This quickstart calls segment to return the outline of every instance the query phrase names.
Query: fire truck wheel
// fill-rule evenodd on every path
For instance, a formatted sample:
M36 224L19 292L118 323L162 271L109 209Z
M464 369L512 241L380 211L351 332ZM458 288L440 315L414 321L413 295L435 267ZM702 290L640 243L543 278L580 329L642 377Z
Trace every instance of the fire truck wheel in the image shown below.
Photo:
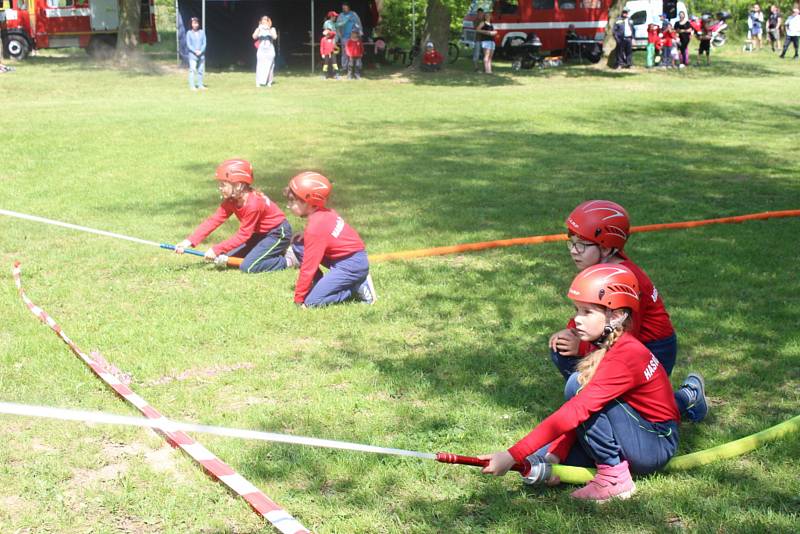
M8 56L16 60L22 60L26 58L30 51L30 45L28 41L24 36L17 34L9 34L6 43L6 49L5 51Z

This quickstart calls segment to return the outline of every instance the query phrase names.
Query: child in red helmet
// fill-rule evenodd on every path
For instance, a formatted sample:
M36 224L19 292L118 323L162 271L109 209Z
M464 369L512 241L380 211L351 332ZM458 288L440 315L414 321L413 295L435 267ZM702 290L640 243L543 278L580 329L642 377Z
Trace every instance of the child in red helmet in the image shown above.
M326 16L326 20L323 25L322 38L320 42L320 54L323 61L323 78L327 79L334 78L339 79L338 66L335 55L336 53L336 38L337 36L335 22L338 16L337 11L329 11Z
M188 237L176 246L175 252L181 255L186 247L195 247L234 214L240 221L240 227L234 236L208 249L205 255L206 260L213 261L219 265L224 265L229 257L244 258L239 268L242 272L251 273L281 270L291 266L284 257L292 236L292 229L281 209L261 191L253 188L253 171L251 163L242 159L228 159L218 166L215 176L217 180L222 202L217 211L208 218Z
M296 285L294 300L296 304L306 307L317 307L341 302L354 298L373 305L377 298L369 271L369 264L364 244L357 232L340 217L337 212L325 206L332 188L328 178L316 172L303 172L292 178L284 192L288 201L288 207L295 215L309 219L301 239L294 241L291 250L300 262L300 271ZM320 264L328 267L329 271L324 276L319 269Z
M668 376L659 360L630 331L640 309L640 300L650 297L640 293L636 274L621 263L594 265L578 273L567 294L575 306L575 331L580 340L597 345L598 349L581 360L566 393L566 402L508 450L478 457L490 461L482 472L499 476L504 474L517 462L530 462L531 470L523 475L528 483L544 482L556 483L558 479L550 479L545 464L559 463L576 466L597 466L596 476L586 485L570 494L577 499L601 502L616 498L628 498L636 489L630 473L647 474L661 469L677 451L679 415Z
M642 295L639 312L634 318L630 331L653 353L663 366L668 376L672 373L677 353L677 337L661 296L646 273L622 252L630 232L630 222L626 210L617 203L604 200L590 200L582 203L573 210L566 221L569 240L568 245L572 260L578 269L582 270L599 263L621 264L629 269L636 275L639 289ZM581 358L593 350L593 345L582 341L575 329L574 321L570 321L565 329L553 334L549 341L552 360L566 380L570 377ZM704 395L704 382L698 374L690 374L683 385L675 395L679 406L689 419L697 422L704 418L708 410Z

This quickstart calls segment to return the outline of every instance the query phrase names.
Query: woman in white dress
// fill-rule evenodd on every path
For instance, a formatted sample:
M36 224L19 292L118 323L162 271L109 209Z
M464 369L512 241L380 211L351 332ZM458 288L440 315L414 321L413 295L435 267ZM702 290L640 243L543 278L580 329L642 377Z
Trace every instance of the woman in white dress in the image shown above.
M277 33L269 16L263 16L260 20L259 26L255 30L252 35L257 52L256 85L260 87L263 86L271 87L273 83L275 60L275 42L277 39Z

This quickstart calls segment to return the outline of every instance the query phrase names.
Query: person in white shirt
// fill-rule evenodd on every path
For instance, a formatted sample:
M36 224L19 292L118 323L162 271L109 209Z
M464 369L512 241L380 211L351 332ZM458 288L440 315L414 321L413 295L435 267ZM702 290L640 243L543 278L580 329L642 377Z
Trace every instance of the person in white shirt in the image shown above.
M786 36L783 50L780 56L783 59L791 43L794 47L794 59L798 60L798 50L800 39L800 8L796 7L792 10L792 15L787 18L785 22Z

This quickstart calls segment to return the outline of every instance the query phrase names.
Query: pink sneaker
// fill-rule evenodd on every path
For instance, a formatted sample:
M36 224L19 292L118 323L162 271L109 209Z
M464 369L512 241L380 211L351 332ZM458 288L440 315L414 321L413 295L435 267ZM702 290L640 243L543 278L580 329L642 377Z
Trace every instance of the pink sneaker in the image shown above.
M572 492L571 496L576 499L600 502L605 502L613 498L626 499L632 496L636 488L630 474L628 462L624 461L616 466L612 466L601 464L597 466L597 472L594 478L587 483L584 487Z

